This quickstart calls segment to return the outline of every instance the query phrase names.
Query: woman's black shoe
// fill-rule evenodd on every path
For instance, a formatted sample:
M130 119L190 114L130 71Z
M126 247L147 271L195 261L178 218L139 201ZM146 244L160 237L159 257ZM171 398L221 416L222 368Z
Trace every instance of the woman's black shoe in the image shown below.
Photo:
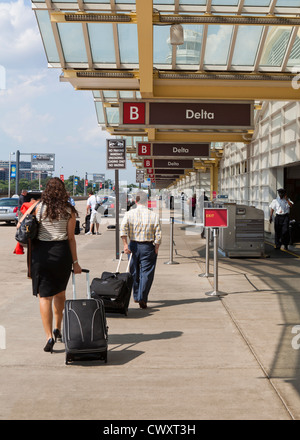
M53 332L54 338L56 343L57 339L60 343L62 340L62 335L59 329L54 329Z
M52 338L50 338L47 342L47 343L44 348L45 353L46 352L51 352L52 354L53 350L53 347L55 343L55 340Z

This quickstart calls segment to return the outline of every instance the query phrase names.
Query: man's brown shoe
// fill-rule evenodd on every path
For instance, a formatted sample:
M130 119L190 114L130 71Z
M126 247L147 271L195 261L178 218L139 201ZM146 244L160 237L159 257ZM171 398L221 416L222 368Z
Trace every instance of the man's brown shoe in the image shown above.
M141 300L140 299L139 304L140 308L146 309L147 307L147 305L145 301Z

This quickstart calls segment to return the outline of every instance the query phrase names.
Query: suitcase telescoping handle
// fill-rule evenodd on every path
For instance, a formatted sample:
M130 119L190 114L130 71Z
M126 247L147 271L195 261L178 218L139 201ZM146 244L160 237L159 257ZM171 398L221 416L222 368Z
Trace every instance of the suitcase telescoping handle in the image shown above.
M122 254L124 254L124 251L122 251L120 255L120 257L118 261L118 265L116 271L117 272L119 272L120 265L122 260ZM132 256L132 252L131 254L130 252L128 262L126 270L126 272L129 272L129 269Z
M86 278L87 294L87 298L90 299L91 299L90 285L89 274L89 270L87 269L82 269L82 272L86 273ZM72 270L72 283L73 295L73 299L76 299L76 290L75 279L75 275L73 269Z

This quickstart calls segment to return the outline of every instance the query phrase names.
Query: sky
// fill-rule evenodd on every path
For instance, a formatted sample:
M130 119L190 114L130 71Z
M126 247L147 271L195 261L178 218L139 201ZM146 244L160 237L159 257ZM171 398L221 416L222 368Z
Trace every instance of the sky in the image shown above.
M58 82L62 69L47 68L47 61L34 13L32 9L30 0L0 0L0 160L8 160L10 153L15 153L18 149L21 154L21 160L30 160L30 153L55 153L55 170L54 175L64 174L65 178L75 174L81 178L87 173L91 181L94 173L104 173L106 177L114 180L115 172L106 170L106 139L112 136L98 126L92 91L77 91L68 83ZM135 184L135 168L127 159L127 169L119 171L119 180ZM15 156L11 155L12 161Z

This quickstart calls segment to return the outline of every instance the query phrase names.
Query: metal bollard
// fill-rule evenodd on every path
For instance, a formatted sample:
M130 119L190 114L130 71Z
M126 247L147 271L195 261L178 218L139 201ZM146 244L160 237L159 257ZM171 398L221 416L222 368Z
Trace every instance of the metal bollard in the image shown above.
M197 276L202 277L211 277L214 275L209 273L209 250L210 234L210 230L209 228L205 228L206 230L206 252L205 263L206 269L205 273L200 274Z
M169 261L164 263L165 264L173 265L174 264L180 264L177 262L173 261L173 246L174 228L174 217L170 217L170 259Z
M218 244L219 228L213 228L214 246L214 290L211 292L207 292L206 295L209 296L224 296L228 294L224 292L220 292L218 289Z

